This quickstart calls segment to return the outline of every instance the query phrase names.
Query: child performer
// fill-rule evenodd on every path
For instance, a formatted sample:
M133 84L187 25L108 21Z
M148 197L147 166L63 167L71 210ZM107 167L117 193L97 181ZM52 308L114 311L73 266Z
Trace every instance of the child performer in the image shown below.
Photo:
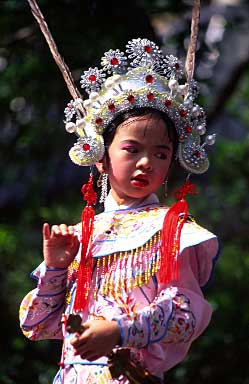
M102 186L101 201L105 201L105 211L93 217L94 192L92 188L93 175L82 189L87 203L82 216L82 225L75 226L63 224L50 226L45 222L43 229L44 247L44 262L32 273L38 282L37 288L30 292L23 300L20 312L21 326L25 335L32 340L54 338L63 340L61 366L53 383L132 383L124 371L115 376L107 362L112 351L129 350L129 362L159 382L163 380L163 373L184 359L193 341L207 328L212 310L208 302L204 299L201 288L209 281L218 250L217 238L213 234L198 225L188 214L185 194L194 192L188 178L177 194L179 200L169 208L160 204L155 192L166 181L172 161L176 158L188 173L202 174L209 166L204 146L214 144L214 135L208 135L202 145L200 138L205 132L205 115L203 109L194 102L198 88L194 79L180 86L178 80L183 76L182 63L172 55L164 57L158 47L148 39L134 39L127 44L126 54L117 50L109 50L102 59L103 69L91 68L82 75L81 85L90 95L84 102L80 99L70 102L66 109L66 130L78 134L78 140L70 151L70 157L77 164L85 166L96 166L99 172ZM80 329L71 328L72 314L76 314L80 320ZM107 197L107 177L111 188Z

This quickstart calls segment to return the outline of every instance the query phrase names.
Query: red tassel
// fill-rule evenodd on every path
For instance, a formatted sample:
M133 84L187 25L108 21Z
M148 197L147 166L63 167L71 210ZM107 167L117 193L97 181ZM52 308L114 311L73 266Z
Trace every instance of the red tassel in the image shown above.
M175 197L180 200L174 203L169 209L165 216L162 229L161 244L161 253L159 275L159 283L168 283L172 281L177 281L179 277L179 263L180 241L181 231L184 224L187 218L188 214L188 205L185 199L186 194L193 194L197 193L196 189L194 184L190 184L189 179L187 179L185 183L182 187L177 189L174 193Z
M95 213L92 205L96 204L96 194L93 189L93 178L91 174L89 180L87 184L83 185L82 189L83 199L86 200L86 205L82 212L82 217L81 221L82 225L82 235L81 240L82 244L81 253L81 258L77 278L76 297L75 295L74 310L75 312L83 310L86 306L88 302L88 298L91 284L92 266L92 239L94 219L94 215Z

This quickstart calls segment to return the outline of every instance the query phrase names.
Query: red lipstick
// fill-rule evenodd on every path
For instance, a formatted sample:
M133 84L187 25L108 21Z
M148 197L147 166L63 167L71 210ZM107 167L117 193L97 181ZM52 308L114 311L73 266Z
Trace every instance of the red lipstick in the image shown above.
M136 176L132 178L131 183L134 186L140 187L144 187L148 185L149 183L148 177L147 176L142 174L140 174L136 175Z

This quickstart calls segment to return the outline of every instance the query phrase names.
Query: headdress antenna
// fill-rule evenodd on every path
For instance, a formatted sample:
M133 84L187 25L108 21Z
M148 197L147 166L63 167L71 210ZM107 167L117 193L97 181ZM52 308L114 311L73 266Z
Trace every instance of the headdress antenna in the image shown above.
M81 95L74 83L71 72L59 52L56 44L52 36L44 17L38 5L35 0L27 0L30 6L33 15L37 21L40 28L49 46L52 55L62 74L67 86L70 93L74 100L81 98Z
M195 66L195 56L197 45L199 27L200 13L200 0L193 0L192 16L191 25L191 32L189 44L186 58L185 65L186 76L188 83L193 79L194 70Z

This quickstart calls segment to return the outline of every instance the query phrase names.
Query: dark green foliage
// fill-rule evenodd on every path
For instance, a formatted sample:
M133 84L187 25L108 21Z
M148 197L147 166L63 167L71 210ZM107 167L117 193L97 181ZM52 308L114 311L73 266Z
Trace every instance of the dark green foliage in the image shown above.
M0 384L51 384L60 356L60 342L53 341L31 342L24 338L19 328L18 315L19 304L23 297L34 285L27 275L42 261L42 245L41 228L44 221L52 223L74 223L79 221L82 207L80 189L87 176L87 171L71 164L67 154L74 140L63 129L63 110L70 97L61 75L52 58L45 41L32 16L26 0L1 0L0 5L0 105L1 120L0 129L0 153L1 175L0 198L1 213L0 234L0 286L1 290L0 367ZM209 174L194 178L201 195L189 198L191 210L200 223L221 236L222 252L211 287L205 292L214 309L213 319L208 329L194 344L186 360L167 374L166 379L167 384L210 384L216 381L229 384L249 384L248 348L249 332L248 290L249 280L249 216L248 193L249 168L248 155L249 151L248 132L249 76L247 64L226 98L226 84L220 84L218 79L231 79L230 57L224 57L223 47L239 33L248 35L246 28L249 12L246 3L231 10L224 8L224 17L227 22L222 41L209 45L204 37L210 17L216 12L213 8L205 7L200 36L201 48L198 53L198 68L209 63L209 75L202 77L205 82L202 103L211 109L219 96L225 102L212 111L210 131L218 131L218 141L210 156L211 165ZM81 70L98 64L103 53L110 48L122 48L130 38L141 36L156 39L151 20L152 15L157 17L163 12L167 11L167 23L171 23L170 33L165 38L169 44L175 42L179 50L189 33L189 22L184 16L189 9L189 1L126 1L122 2L112 1L62 0L56 1L38 0L61 53L72 71L78 86ZM172 169L170 189L182 183L184 175L176 176ZM223 63L222 68L207 59L212 54L219 55ZM171 17L175 17L178 21L174 24ZM241 55L236 59L240 66ZM232 53L236 58L236 46Z

